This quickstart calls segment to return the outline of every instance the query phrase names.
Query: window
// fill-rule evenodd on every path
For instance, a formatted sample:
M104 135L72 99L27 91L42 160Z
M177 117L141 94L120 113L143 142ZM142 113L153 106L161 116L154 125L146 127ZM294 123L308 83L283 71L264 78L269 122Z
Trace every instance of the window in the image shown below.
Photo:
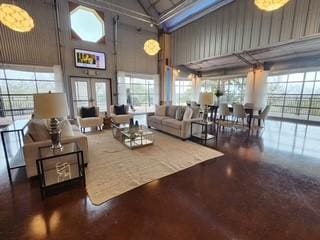
M245 94L246 81L246 77L239 77L237 78L217 80L203 80L201 83L201 92L206 91L215 93L217 89L219 89L225 94L221 97L220 98L220 102L231 103L237 102L242 103L243 103Z
M155 104L159 104L159 84L158 75L146 75L138 74L122 73L118 73L118 94L119 92L118 101L119 104L128 104L130 112L141 113L151 112L155 111Z
M187 102L191 101L192 97L193 90L192 85L192 81L188 78L178 78L175 80L174 93L174 101L176 105L187 105Z
M33 111L33 94L38 93L52 91L54 92L57 88L56 83L54 76L53 70L48 68L47 70L35 71L32 70L28 71L24 70L20 70L15 67L14 69L8 68L0 69L0 125L5 125L11 123L12 120L18 119L29 118Z
M105 35L105 27L103 18L100 16L96 10L82 6L78 6L73 10L72 10L70 14L71 24L71 28L78 37L82 40L92 42L97 42L102 39Z
M317 121L320 121L320 72L317 72L303 72L269 76L267 80L268 86L268 104L271 105L270 116L293 119Z

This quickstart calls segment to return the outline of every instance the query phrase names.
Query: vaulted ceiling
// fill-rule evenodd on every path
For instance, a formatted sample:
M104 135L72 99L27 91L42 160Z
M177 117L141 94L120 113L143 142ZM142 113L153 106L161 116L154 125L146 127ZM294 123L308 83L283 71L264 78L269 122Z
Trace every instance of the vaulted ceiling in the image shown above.
M235 0L137 0L144 9L146 13L150 15L163 29L170 32L203 16Z

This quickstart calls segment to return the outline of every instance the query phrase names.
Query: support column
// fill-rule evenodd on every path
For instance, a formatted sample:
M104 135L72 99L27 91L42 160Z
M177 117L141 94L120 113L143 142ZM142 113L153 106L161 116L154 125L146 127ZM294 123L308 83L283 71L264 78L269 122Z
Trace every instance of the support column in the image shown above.
M160 103L163 104L171 104L172 102L172 96L173 74L173 69L169 66L171 66L171 38L170 34L162 33L159 38L159 40L161 51L159 55L159 59L160 79L160 84L161 88L160 97Z
M266 71L257 69L252 71L248 72L246 85L245 98L244 103L253 103L254 107L261 108L265 107L267 103L267 79L269 72L270 71Z

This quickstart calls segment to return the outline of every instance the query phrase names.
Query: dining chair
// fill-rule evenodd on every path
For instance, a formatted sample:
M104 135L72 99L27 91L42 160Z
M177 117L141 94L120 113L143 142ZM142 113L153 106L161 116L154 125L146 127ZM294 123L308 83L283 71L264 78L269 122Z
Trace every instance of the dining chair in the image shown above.
M265 119L266 119L268 114L270 110L270 105L267 105L262 112L258 115L254 115L253 118L253 125L255 122L255 120L262 120L263 124L264 127L265 123Z
M254 108L254 104L252 103L245 103L244 106L245 109L253 109Z
M223 130L225 127L228 128L233 129L234 122L233 122L232 118L230 119L232 116L229 109L228 105L224 103L220 103L219 106L218 110L219 118L217 121L218 128L219 130L222 126Z
M235 122L234 127L236 129L249 129L248 125L246 124L247 122L247 114L246 114L244 106L241 104L234 104L233 107L233 117Z

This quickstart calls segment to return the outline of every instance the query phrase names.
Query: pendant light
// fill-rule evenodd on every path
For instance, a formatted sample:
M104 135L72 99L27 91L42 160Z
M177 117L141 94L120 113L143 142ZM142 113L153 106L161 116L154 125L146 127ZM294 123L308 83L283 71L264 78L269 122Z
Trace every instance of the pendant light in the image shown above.
M291 0L255 0L255 5L260 9L266 11L273 11L278 9L282 7L290 1Z
M34 22L32 18L28 13L27 11L13 4L6 4L4 3L0 5L0 22L9 28L15 31L20 32L27 32L31 31L34 27Z
M153 39L151 39L147 40L144 44L144 50L147 54L152 56L157 54L160 50L160 46L158 42L159 41L157 41Z

